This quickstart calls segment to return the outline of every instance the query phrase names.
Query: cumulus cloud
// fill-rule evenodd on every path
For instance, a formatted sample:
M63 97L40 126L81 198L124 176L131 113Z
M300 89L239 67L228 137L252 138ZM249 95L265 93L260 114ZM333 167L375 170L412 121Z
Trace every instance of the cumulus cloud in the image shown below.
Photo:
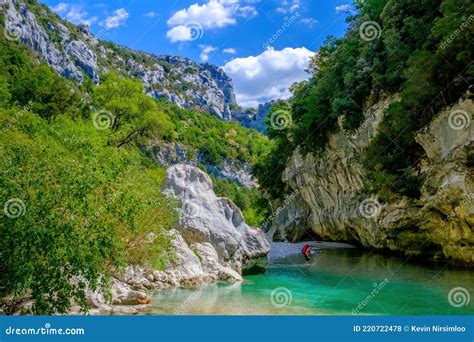
M350 5L348 4L345 4L337 6L336 5L335 9L337 13L349 12L351 9Z
M98 18L94 16L90 17L83 7L79 5L72 5L62 2L51 8L52 10L66 19L71 22L77 25L86 25L90 26L96 22Z
M68 10L68 4L62 2L56 5L57 6L52 7L52 9L54 12L62 14L63 13Z
M248 19L258 15L254 6L247 4L255 2L255 0L208 0L208 2L201 5L197 3L176 12L168 19L167 23L170 28L166 34L171 42L189 41L194 40L195 36L192 31L194 27L199 26L201 31L205 29L216 29L226 27L237 23L237 17L244 17Z
M252 56L244 58L236 58L225 64L224 70L233 80L238 102L245 107L252 107L264 102L277 99L287 99L290 95L288 88L294 83L307 79L310 76L306 72L310 58L315 54L307 49L303 47L301 48L287 48L278 51L270 48L257 56Z
M125 23L129 17L129 13L123 8L119 8L112 13L112 15L106 17L106 19L101 23L105 28L110 29L117 28L125 24Z
M306 17L301 19L301 23L311 28L315 26L315 25L319 23L319 21L313 18L309 17Z
M147 17L153 18L159 15L157 14L159 13L153 12L155 11L152 11L148 12L144 15Z
M281 4L276 10L278 13L285 14L292 13L296 12L301 9L301 0L283 0Z
M199 46L201 49L200 60L203 62L208 62L209 58L209 54L217 50L217 48L213 46L209 45L199 45Z
M227 49L223 49L222 52L225 54L236 54L236 49L232 48L225 48Z

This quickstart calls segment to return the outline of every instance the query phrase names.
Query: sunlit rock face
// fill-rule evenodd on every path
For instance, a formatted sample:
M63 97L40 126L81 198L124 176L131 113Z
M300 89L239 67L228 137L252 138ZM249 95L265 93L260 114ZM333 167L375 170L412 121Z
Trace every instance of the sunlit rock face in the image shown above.
M292 241L304 239L304 231L311 231L322 239L354 242L369 248L386 249L411 255L443 260L451 260L455 263L472 265L474 261L474 243L473 168L469 161L473 152L474 128L472 117L474 106L472 100L464 100L438 114L429 125L417 133L416 140L426 152L426 156L414 169L424 180L419 200L402 198L390 203L384 203L375 196L369 197L362 192L366 172L361 163L364 149L376 134L384 110L394 98L390 98L376 104L365 113L366 119L360 130L351 136L341 132L331 135L328 146L324 152L317 156L311 153L304 156L296 149L283 175L284 180L299 196L283 209L275 219L272 229L277 234L276 239ZM453 117L453 112L464 116L464 123L461 117ZM294 218L299 220L298 229L294 224ZM300 218L306 213L307 220Z
M223 280L231 278L238 279L242 273L246 273L250 269L255 269L256 265L263 265L255 260L266 257L269 250L269 245L262 231L247 225L240 210L230 199L217 197L213 189L212 182L209 176L198 168L193 166L180 164L170 167L167 171L164 193L177 199L181 202L179 223L177 229L183 240L197 255L203 269L209 274Z

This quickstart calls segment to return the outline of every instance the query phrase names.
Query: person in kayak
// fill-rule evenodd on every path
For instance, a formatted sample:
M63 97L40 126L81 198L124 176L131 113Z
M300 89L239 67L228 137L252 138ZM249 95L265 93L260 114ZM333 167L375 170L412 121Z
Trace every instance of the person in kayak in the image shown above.
M305 258L305 265L306 263L307 265L311 258L311 248L309 244L305 244L302 249L301 251Z

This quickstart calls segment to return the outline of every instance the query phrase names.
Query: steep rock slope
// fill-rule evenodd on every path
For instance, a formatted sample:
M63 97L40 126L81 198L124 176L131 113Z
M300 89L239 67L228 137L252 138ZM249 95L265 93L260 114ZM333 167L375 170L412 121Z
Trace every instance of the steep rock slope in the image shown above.
M100 82L100 75L111 70L142 80L149 95L158 98L165 98L183 107L206 111L224 120L232 120L229 105L235 104L235 97L231 80L221 69L213 65L196 63L186 58L161 55L155 55L133 50L99 39L108 35L105 29L95 37L86 26L76 26L62 19L47 7L35 1L13 0L0 0L0 15L4 15L5 33L10 40L17 40L28 46L44 61L62 76L82 83L87 77L96 83Z
M149 308L151 300L147 294L148 290L173 286L189 286L194 287L217 281L237 282L242 280L242 274L262 273L266 267L269 244L262 231L251 227L246 224L239 208L227 198L220 198L215 195L209 176L198 168L188 165L175 165L168 168L164 193L180 201L179 222L175 230L169 232L173 241L174 256L163 270L155 270L150 266L129 266L112 277L110 281L110 299L107 299L102 291L88 292L87 297L90 307L89 314L137 314ZM79 314L79 307L73 307L71 313ZM27 303L25 309L32 303Z
M324 239L357 242L368 248L387 249L409 255L427 256L436 259L451 260L460 264L474 264L474 207L473 203L474 177L473 169L468 160L472 157L474 142L474 126L470 119L465 126L456 127L453 123L453 113L465 113L471 117L474 105L471 100L462 101L440 113L431 123L417 134L416 140L424 148L427 157L419 162L418 171L425 180L422 189L422 195L419 200L400 199L390 203L363 194L365 171L361 163L364 148L375 135L385 108L393 99L388 99L378 103L365 113L366 121L355 134L350 136L340 133L331 135L328 147L321 155L310 154L303 156L299 150L295 151L284 173L283 179L297 194L275 219L272 229L273 237L277 239L296 240L309 231ZM296 219L300 220L298 228L293 227ZM300 219L306 213L308 219Z
M255 271L255 260L264 258L269 250L269 245L262 231L251 227L247 225L239 208L230 199L217 197L214 192L212 182L208 175L196 167L181 164L170 167L167 172L164 193L178 199L181 203L180 217L177 229L186 243L196 250L198 255L206 255L211 254L217 256L218 266L225 270L232 270L240 274L249 271L249 265Z

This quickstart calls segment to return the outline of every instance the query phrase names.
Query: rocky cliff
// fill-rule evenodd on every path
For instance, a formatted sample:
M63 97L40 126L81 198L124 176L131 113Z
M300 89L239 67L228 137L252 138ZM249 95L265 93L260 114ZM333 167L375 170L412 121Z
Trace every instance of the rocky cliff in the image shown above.
M158 98L164 98L183 107L206 111L223 120L232 120L229 106L236 103L231 79L218 66L196 63L186 58L161 55L154 55L132 50L101 39L107 36L107 30L103 29L96 37L92 34L87 26L76 26L62 19L47 7L35 1L15 0L0 0L0 15L4 19L6 39L18 41L28 46L45 62L59 74L82 83L87 77L96 83L100 82L100 75L112 70L128 76L141 79L149 95Z
M408 255L429 257L434 259L451 260L455 263L472 265L474 261L474 207L473 203L474 175L472 160L474 141L474 126L471 121L474 105L471 100L464 100L440 113L431 123L417 134L416 141L425 149L426 157L420 161L415 171L425 180L421 190L423 195L418 199L399 198L395 201L385 202L375 196L364 195L365 170L361 164L364 149L377 132L384 110L394 98L390 98L377 104L365 113L366 121L354 135L348 135L341 132L330 136L329 146L320 155L310 154L303 156L299 150L295 151L284 173L283 179L293 190L295 194L274 219L271 234L275 240L301 241L309 233L327 240L356 242L370 249L390 250Z
M169 232L173 241L173 256L164 270L155 270L149 266L129 266L111 278L111 299L107 299L102 291L88 292L87 297L91 307L90 314L137 314L148 308L151 300L147 294L148 290L172 286L201 286L206 283L218 281L240 282L243 274L261 273L265 271L269 249L269 245L262 231L251 227L246 224L239 208L227 198L220 198L215 195L209 176L196 167L180 164L168 168L164 193L178 200L181 204L179 211L179 222L174 230ZM79 307L74 307L71 313L79 313Z
M148 141L146 148L149 153L158 164L165 166L171 166L179 164L184 164L194 166L203 165L208 173L218 179L224 179L236 183L241 186L250 187L257 186L252 175L252 168L250 164L241 160L223 159L219 165L212 165L207 163L201 152L191 156L189 152L189 148L182 144L178 143L165 143L161 141Z

